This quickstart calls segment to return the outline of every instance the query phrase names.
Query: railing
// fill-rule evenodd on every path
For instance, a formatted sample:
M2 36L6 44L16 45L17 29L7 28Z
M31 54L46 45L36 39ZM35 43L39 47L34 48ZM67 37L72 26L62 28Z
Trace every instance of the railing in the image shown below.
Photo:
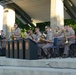
M0 49L7 47L6 46L6 40L4 39L5 40L0 40Z

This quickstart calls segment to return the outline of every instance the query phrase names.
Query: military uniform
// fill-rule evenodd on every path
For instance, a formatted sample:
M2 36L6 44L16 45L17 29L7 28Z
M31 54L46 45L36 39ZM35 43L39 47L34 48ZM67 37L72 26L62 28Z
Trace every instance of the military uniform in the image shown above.
M21 32L20 28L16 28L14 31L14 33L16 40L19 40L21 37L22 36L17 34L21 34ZM18 35L18 36L17 37L17 35Z
M56 35L54 37L58 38L58 45L57 43L58 47L56 51L55 49L55 53L61 56L62 56L62 55L64 51L65 40L64 37L64 31L60 29L60 31L59 29L57 33L55 33Z
M47 55L48 54L48 50L47 49L51 47L52 45L53 47L53 41L54 37L53 36L53 32L52 31L48 31L46 36L46 40L48 40L52 42L50 43L46 43L42 48L45 54Z
M67 55L68 57L69 47L72 43L75 43L75 38L71 37L72 38L68 38L68 44L65 44L64 53L64 55ZM75 35L75 33L73 29L68 29L70 30L66 31L66 36L69 37Z
M38 32L37 34L36 32L36 42L39 42L40 39L42 34L40 33L42 32Z
M42 33L41 35L41 32L37 32L39 33L36 33L36 40L38 47L38 55L41 56L41 47L44 45L39 42L39 41L41 37Z
M35 41L36 41L36 35L34 34L31 35L27 37L31 39Z
M64 32L61 30L60 30L57 35L56 37L58 38L58 46L60 47L64 45L65 41L64 36Z
M4 48L6 45L6 38L4 34L3 34L1 35L0 35L2 39L0 41L0 47Z
M25 39L27 39L29 36L26 31L24 34Z

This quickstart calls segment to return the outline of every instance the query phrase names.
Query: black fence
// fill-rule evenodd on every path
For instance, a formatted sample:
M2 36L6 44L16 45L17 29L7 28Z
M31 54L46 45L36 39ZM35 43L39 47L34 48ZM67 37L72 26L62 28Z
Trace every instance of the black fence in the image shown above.
M8 58L12 58L25 59L38 59L38 48L37 43L36 43L30 39L19 39L21 40L8 41L6 43L6 57Z
M6 40L0 40L0 56L5 56L6 54Z

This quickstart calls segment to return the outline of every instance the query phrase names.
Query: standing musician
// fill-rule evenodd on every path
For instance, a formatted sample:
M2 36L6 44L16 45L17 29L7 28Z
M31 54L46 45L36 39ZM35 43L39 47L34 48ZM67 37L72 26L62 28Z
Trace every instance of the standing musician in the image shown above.
M2 29L0 32L0 39L5 39L6 38L4 34L4 31Z
M14 37L17 41L18 40L21 38L21 31L17 24L14 24L14 28L15 28L14 33Z
M1 30L0 33L0 48L5 47L6 43L6 37L3 30Z
M11 40L15 40L14 33L13 31L12 34L10 37Z

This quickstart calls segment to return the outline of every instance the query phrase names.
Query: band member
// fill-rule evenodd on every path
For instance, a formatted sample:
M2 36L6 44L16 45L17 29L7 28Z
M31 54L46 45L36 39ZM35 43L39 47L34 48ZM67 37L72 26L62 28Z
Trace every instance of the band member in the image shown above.
M14 40L14 33L13 31L10 37L11 40Z
M28 32L24 32L24 37L26 40L29 36Z
M39 42L40 39L42 34L41 33L39 27L35 27L36 38L36 42Z
M3 47L5 47L6 43L6 37L3 30L1 30L0 33L1 34L0 37L0 48Z
M1 30L0 32L1 36L0 34L0 39L5 39L6 38L3 30Z
M54 31L54 37L57 37L59 34L61 30L58 26L57 26Z
M21 37L21 31L17 24L14 24L14 28L15 28L14 32L14 36L16 40L19 40Z
M42 48L46 56L46 57L50 55L49 53L48 55L48 47L49 49L52 45L53 47L53 38L54 40L53 32L54 31L50 30L50 26L45 26L45 31L47 32L46 39L41 39L47 43L42 47Z
M65 26L66 32L66 37L68 42L66 43L65 44L64 53L63 57L67 57L69 53L69 46L73 43L75 43L75 33L73 29L71 29L73 28L69 26Z
M54 37L58 38L58 50L55 51L58 51L54 53L56 53L60 56L62 56L63 55L65 42L64 35L64 27L59 28L58 26L55 30L56 30L55 35L54 33Z
M36 42L38 45L38 57L41 58L42 58L41 55L42 57L41 50L41 49L43 45L40 41L42 33L41 35L41 33L39 27L35 27L36 38Z
M33 39L31 40L36 41L36 36L33 32L32 30L28 30L28 36L29 34L28 38Z

